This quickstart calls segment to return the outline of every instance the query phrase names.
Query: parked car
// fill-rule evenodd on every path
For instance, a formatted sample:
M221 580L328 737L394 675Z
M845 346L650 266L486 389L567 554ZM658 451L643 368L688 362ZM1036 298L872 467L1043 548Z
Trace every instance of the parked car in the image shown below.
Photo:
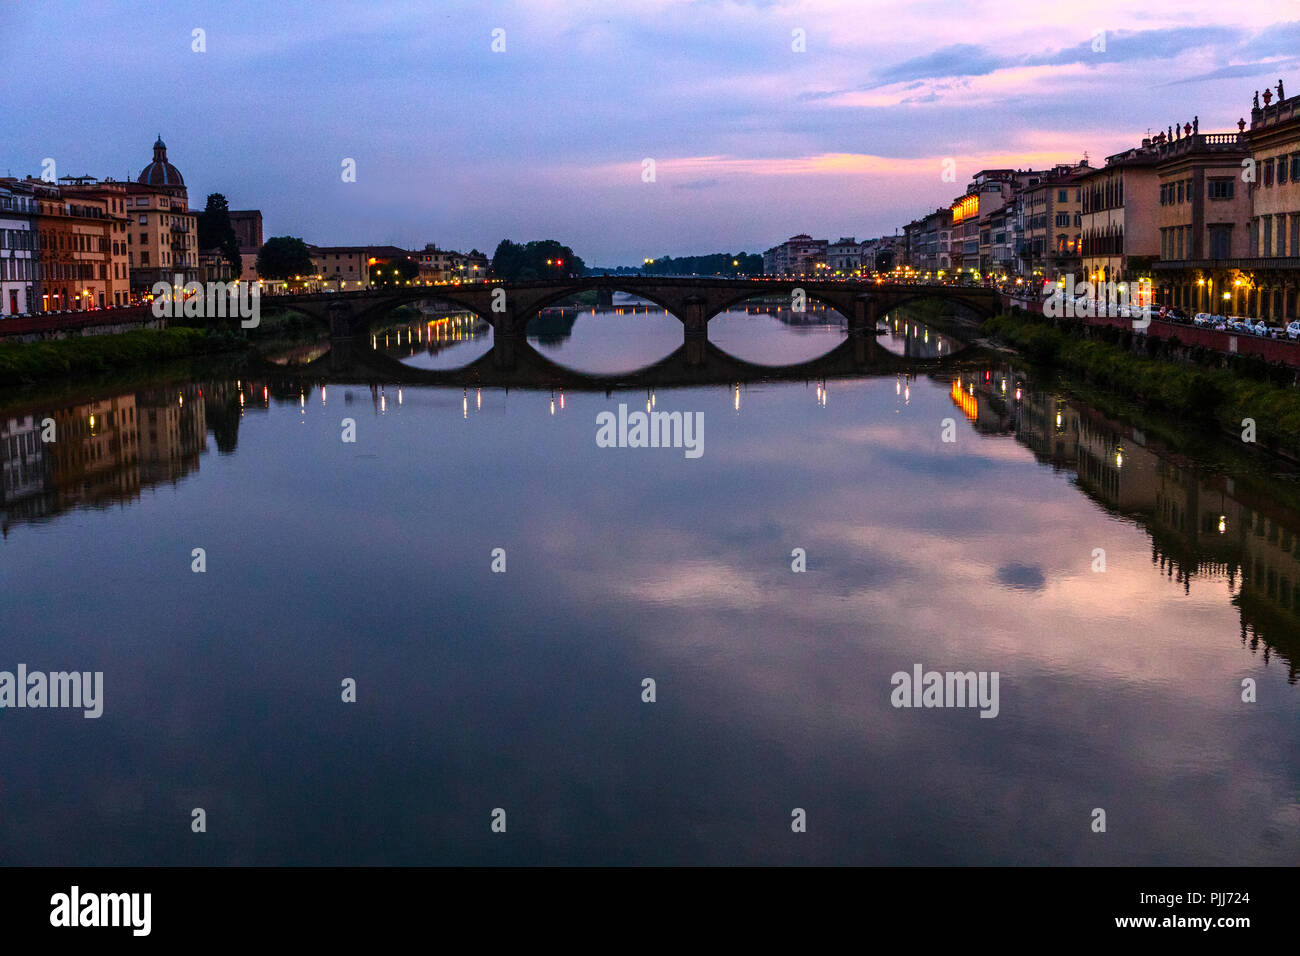
M1286 326L1286 333L1289 339L1293 339L1300 338L1300 321L1293 321Z
M1254 331L1257 336L1277 338L1284 330L1277 326L1270 326L1261 320L1254 325Z
M1194 325L1202 327L1207 327L1215 325L1215 317L1208 313L1201 312L1196 314L1192 320Z

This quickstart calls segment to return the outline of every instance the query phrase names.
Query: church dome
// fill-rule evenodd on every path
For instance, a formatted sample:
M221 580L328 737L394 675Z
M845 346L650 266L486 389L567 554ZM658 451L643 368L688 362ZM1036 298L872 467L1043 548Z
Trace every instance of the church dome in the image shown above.
M177 187L184 187L184 179L174 165L167 161L166 147L162 140L160 135L153 146L153 161L139 174L137 182L152 186Z

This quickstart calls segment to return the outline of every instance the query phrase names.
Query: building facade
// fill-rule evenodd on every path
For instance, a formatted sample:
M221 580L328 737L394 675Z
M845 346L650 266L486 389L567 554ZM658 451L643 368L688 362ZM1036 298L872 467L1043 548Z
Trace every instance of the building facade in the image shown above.
M1256 93L1248 129L1243 117L1237 134L1200 135L1194 126L1176 135L1172 126L1159 145L1167 158L1162 164L1162 228L1165 259L1157 268L1161 301L1194 312L1243 316L1281 326L1300 318L1300 139L1300 97L1285 98L1280 80L1276 97L1271 89Z
M240 280L244 282L253 282L257 280L256 259L263 243L263 224L261 210L231 210L229 216L239 244L240 264Z
M828 272L827 256L829 243L824 239L817 240L806 234L800 234L790 238L785 242L764 252L764 273L774 275L822 276Z
M1076 165L1061 164L1046 172L1038 183L1028 187L1021 193L1018 211L1017 270L1025 279L1054 281L1067 274L1081 275L1080 242L1082 227L1082 199L1081 176L1090 169L1086 160Z
M326 288L336 288L341 291L363 289L370 284L369 268L372 258L367 246L346 246L326 247L308 246L316 273Z
M59 192L70 201L92 200L103 207L107 235L102 237L108 254L107 261L104 265L104 300L101 304L96 298L96 307L131 305L130 269L128 251L127 184L110 180L100 181L88 178L61 180Z
M39 261L38 230L35 226L37 207L33 189L14 180L0 180L0 316L16 316L34 312L39 301L39 283L37 275Z
M1211 302L1210 295L1222 295L1212 277L1207 288L1205 262L1245 258L1249 250L1250 191L1241 178L1247 147L1244 133L1202 134L1198 131L1172 137L1162 133L1154 141L1158 152L1160 261L1155 268L1156 299L1164 304L1191 311L1223 312L1221 301Z
M132 290L135 295L147 295L157 281L173 282L178 274L184 282L198 281L197 214L189 210L187 190L180 172L167 159L166 147L159 136L153 147L153 161L143 169L135 183L126 184L126 208L128 221L127 244Z
M1251 188L1251 217L1248 229L1248 255L1254 262L1244 270L1243 285L1249 283L1254 315L1280 324L1300 318L1300 304L1296 301L1300 288L1300 95L1284 99L1282 83L1279 79L1275 103L1272 89L1264 91L1262 106L1257 98L1252 109L1248 140L1256 176Z
M862 265L862 245L853 237L842 237L835 242L827 245L827 271L834 276L853 276L860 273Z
M1083 275L1075 281L1110 282L1129 282L1150 278L1150 272L1160 253L1159 212L1159 182L1156 166L1158 157L1150 139L1144 139L1141 146L1108 157L1105 166L1085 173L1080 178L1081 200L1081 264Z
M977 278L993 266L993 214L1009 204L1022 183L1041 174L1011 169L985 169L976 173L964 194L956 199L950 207L952 230L950 259L953 273L964 273L970 277ZM1000 224L1005 231L1005 216Z
M59 186L28 180L34 191L37 209L36 224L39 234L38 272L40 281L40 299L36 311L80 311L113 305L114 282L111 278L113 224L108 201L94 196L66 195Z
M926 276L950 269L950 255L952 228L951 210L945 206L916 220L903 229L907 246L907 264L916 272Z

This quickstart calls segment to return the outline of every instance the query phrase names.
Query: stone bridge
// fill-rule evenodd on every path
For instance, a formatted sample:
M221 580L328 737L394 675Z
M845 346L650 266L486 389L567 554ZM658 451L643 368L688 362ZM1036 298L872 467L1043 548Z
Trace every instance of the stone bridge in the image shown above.
M702 357L704 352L690 349L691 344L707 341L707 323L716 315L747 300L768 295L793 300L799 290L808 302L820 302L846 317L851 335L863 334L870 339L869 349L873 351L877 318L909 302L922 299L941 300L964 306L982 318L997 314L1002 303L996 290L974 287L854 281L778 279L674 278L603 275L529 282L488 282L454 285L373 288L369 290L266 297L263 304L294 310L328 323L333 339L357 338L400 305L436 299L478 315L492 326L495 341L523 338L529 320L545 308L583 291L596 290L600 301L610 302L614 291L629 293L661 307L683 322L687 351Z

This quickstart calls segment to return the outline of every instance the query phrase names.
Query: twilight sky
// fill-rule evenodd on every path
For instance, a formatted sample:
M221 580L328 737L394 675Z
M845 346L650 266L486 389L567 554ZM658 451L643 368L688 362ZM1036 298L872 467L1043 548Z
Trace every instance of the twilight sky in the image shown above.
M318 244L387 243L493 251L499 239L561 239L592 265L636 264L647 256L764 249L799 231L825 237L880 235L952 199L979 168L1077 161L1086 149L1094 165L1153 131L1199 114L1203 131L1229 131L1249 110L1252 93L1281 79L1300 94L1300 1L1096 0L1085 7L1039 0L790 0L605 0L389 3L67 3L0 0L0 114L9 119L0 142L0 174L39 175L44 157L55 158L59 175L137 176L160 132L198 207L209 192L224 192L233 208L261 208L268 236L292 234ZM955 159L957 183L941 180L944 158ZM345 157L356 161L356 183L340 179ZM645 158L655 159L656 182L641 181ZM206 52L192 51L194 29L205 30ZM806 32L806 52L791 50L795 29ZM505 52L491 51L496 28L505 30ZM1095 31L1105 31L1105 51L1093 52Z

